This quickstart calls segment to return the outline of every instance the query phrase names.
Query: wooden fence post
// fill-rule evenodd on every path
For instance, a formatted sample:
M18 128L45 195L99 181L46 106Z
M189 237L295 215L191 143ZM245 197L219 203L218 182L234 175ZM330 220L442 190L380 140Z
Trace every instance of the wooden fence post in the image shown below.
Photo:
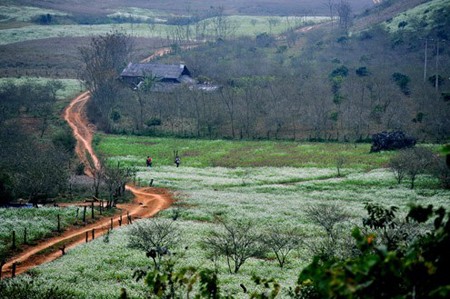
M95 238L95 229L92 229L92 240L96 239Z
M132 217L130 216L128 210L127 213L128 224L132 224Z
M84 210L83 208L83 223L86 223L86 212L87 206L83 206Z
M3 267L6 263L6 259L3 258L0 262L0 281L2 278L2 269Z
M88 241L88 231L86 231L85 236L86 244Z
M17 264L15 261L12 265L12 272L11 276L13 279L16 275L16 270Z
M118 221L119 223L119 228L121 226L122 222L122 215L121 213Z
M113 219L111 216L110 229L113 230Z

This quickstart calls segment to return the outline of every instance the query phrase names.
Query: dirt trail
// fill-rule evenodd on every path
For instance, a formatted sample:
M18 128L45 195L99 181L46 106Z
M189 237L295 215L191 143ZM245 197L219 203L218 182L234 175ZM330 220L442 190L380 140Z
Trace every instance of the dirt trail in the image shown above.
M59 235L39 242L37 245L29 247L19 254L9 259L2 269L2 277L6 277L11 276L13 264L16 264L16 275L25 272L30 269L44 263L49 262L61 256L63 252L59 249L64 243L66 252L77 245L86 242L86 235L90 241L92 238L92 230L94 230L96 238L106 233L111 226L111 218L114 227L119 226L119 219L122 219L122 225L128 225L127 215L130 215L132 220L151 217L160 211L169 207L173 201L169 191L161 188L141 188L130 186L125 187L135 195L132 203L122 204L118 204L116 207L122 211L121 215L116 215L110 218L104 218L82 227L73 226ZM94 167L98 169L100 166L99 161L94 152L92 146L93 133L95 129L93 125L88 123L84 113L86 104L90 97L89 92L84 92L71 101L64 114L64 118L70 126L77 141L76 152L80 160L87 166L86 171L87 175L92 175L92 171L89 166L88 155L91 157ZM154 57L166 54L170 50L166 49L161 49L144 61L148 61Z

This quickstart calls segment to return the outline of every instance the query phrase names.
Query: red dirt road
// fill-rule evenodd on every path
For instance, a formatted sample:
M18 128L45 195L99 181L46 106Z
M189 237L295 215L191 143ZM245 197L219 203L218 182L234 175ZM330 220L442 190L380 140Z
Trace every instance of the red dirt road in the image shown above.
M40 242L35 246L30 246L20 254L11 258L2 268L2 277L11 276L12 272L13 264L16 264L16 274L20 274L32 268L44 263L49 262L61 256L63 252L59 249L64 243L66 252L72 248L86 241L86 235L91 241L93 229L96 237L103 235L111 226L111 219L114 227L118 227L120 217L122 216L122 225L128 225L127 215L130 215L133 220L141 218L146 218L151 217L160 211L169 207L173 201L171 195L168 190L157 188L139 188L130 186L126 186L127 190L131 191L135 196L132 203L122 204L118 204L117 208L122 210L122 215L117 215L111 218L103 218L90 224L81 227L73 226L59 235ZM89 92L84 92L73 100L65 111L64 118L69 124L77 141L76 152L82 162L86 165L86 173L92 176L92 171L89 167L87 152L92 158L94 167L98 169L100 165L91 145L93 134L95 128L88 123L84 114L86 104L89 99Z

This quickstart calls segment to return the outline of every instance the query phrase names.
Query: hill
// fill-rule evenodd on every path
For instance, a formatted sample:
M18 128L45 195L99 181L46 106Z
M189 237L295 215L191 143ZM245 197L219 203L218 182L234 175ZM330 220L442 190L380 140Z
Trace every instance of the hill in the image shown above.
M9 1L2 0L3 3L12 3L22 5L35 6L63 11L75 14L96 15L107 15L120 8L133 8L148 9L168 12L181 15L185 15L194 12L203 12L208 10L212 7L224 6L228 14L272 15L290 15L307 12L311 12L314 14L327 14L329 9L325 6L326 1L302 0L298 1L284 0L279 1L261 0L220 1L216 0L205 2L201 1L171 0L173 1L157 0L153 1L139 0L109 0L106 6L104 1L98 0L91 1L87 0L82 0L72 1L68 0L52 1L39 1L25 0ZM367 8L373 5L373 0L349 0L355 12L358 13Z
M222 93L199 94L183 91L176 94L139 94L145 100L142 107L137 107L138 100L129 102L118 100L115 113L116 119L108 126L113 132L194 137L245 139L293 139L359 141L369 140L371 134L385 130L403 130L423 140L442 141L448 138L448 97L450 86L448 70L450 61L445 42L436 43L436 37L444 41L449 36L448 7L445 0L421 1L392 0L369 6L353 20L353 14L346 15L349 19L344 29L342 21L329 22L329 16L321 19L302 14L313 1L296 2L298 11L291 8L294 3L287 1L279 2L279 8L292 10L289 16L242 15L242 7L254 8L260 5L270 11L268 2L230 2L224 11L211 6L202 8L204 13L196 14L198 2L187 2L193 7L189 10L183 5L177 6L185 15L169 10L163 11L165 2L157 1L152 4L138 0L126 2L133 7L119 7L119 2L111 0L107 7L99 1L92 1L91 10L81 0L70 7L67 1L41 1L39 10L24 8L23 18L12 17L1 30L0 67L3 76L78 77L82 64L78 48L88 45L92 34L105 34L115 30L133 37L135 47L130 59L136 62L150 55L155 48L172 47L173 53L161 61L167 63L185 63L197 79L223 86ZM136 99L139 95L122 87L121 98ZM351 12L362 8L361 2L349 1ZM183 52L181 45L195 43L196 47ZM90 11L86 18L76 9ZM322 2L320 12L329 15ZM32 5L30 1L21 1L16 3ZM96 21L88 26L81 23L88 21ZM138 121L137 110L143 111ZM93 122L99 116L92 114ZM55 9L46 14L45 9ZM226 15L234 12L241 15Z

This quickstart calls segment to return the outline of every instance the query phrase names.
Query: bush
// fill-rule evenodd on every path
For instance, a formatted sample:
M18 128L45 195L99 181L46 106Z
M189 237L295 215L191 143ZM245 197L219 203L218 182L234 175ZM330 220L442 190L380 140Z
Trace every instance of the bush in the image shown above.
M357 257L341 261L333 261L323 262L318 258L314 258L313 262L303 270L299 276L296 292L297 297L306 298L425 298L450 298L450 276L447 275L450 259L447 252L450 245L450 230L449 213L442 208L434 209L431 205L426 208L418 206L411 209L405 221L418 224L434 220L434 226L432 230L404 248L395 250L389 250L383 245L378 246L374 240L378 237L373 234L362 234L358 228L353 231L353 236L357 242L361 254Z
M408 148L415 146L416 142L416 138L407 135L401 131L395 131L391 132L383 132L372 135L372 144L370 152L378 152L384 150L392 150Z

